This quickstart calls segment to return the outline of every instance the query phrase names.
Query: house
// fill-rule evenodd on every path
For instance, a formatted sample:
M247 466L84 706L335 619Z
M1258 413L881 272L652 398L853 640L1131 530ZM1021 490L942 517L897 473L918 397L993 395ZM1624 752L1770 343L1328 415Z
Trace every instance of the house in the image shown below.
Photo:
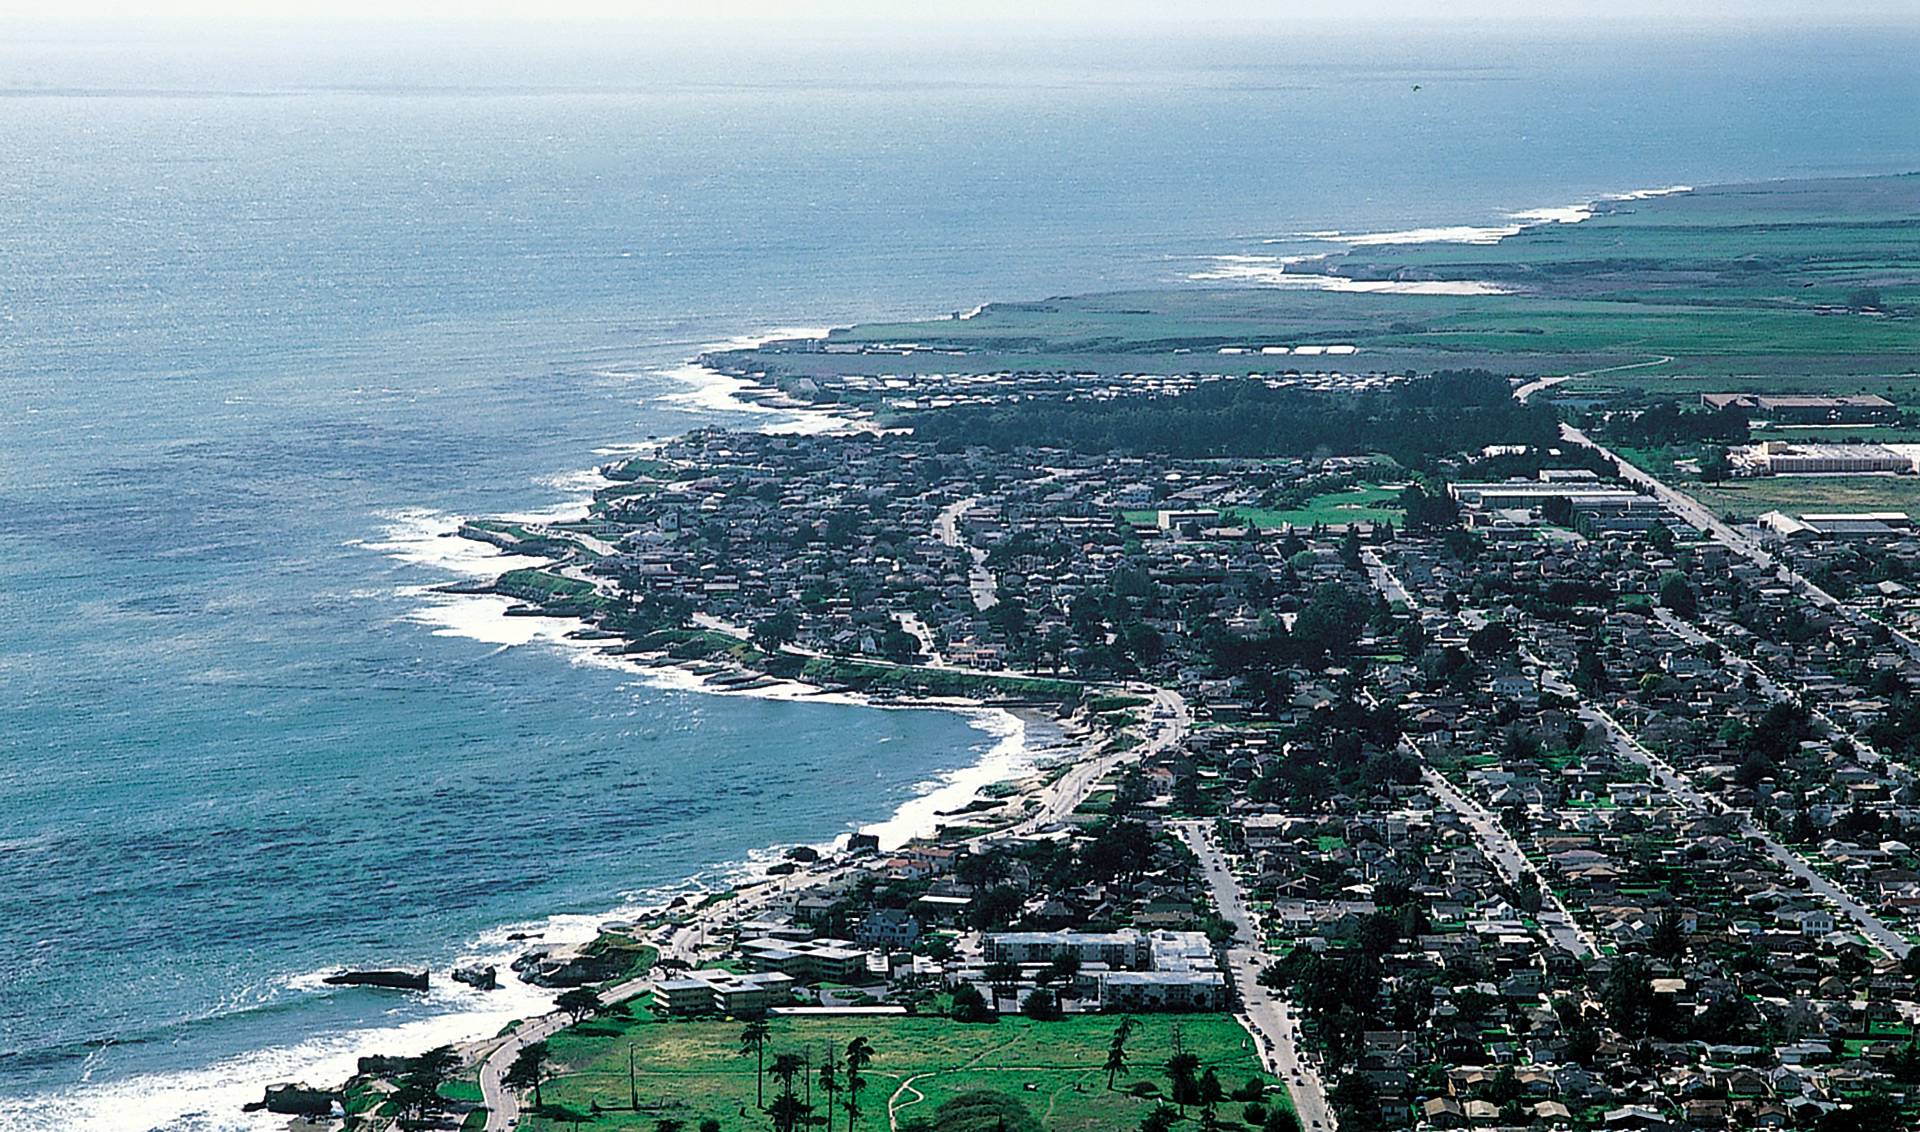
M889 908L877 908L870 912L854 930L854 941L866 947L900 949L912 947L921 934L921 926L905 909Z

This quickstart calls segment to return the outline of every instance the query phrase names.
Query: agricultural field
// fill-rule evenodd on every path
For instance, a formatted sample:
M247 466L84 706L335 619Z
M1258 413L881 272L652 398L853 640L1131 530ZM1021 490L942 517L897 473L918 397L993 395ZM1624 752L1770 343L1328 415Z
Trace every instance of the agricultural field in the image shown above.
M728 364L784 375L836 373L896 374L1091 373L1110 375L1314 371L1383 372L1478 367L1519 375L1577 374L1564 392L1643 387L1684 375L1702 389L1761 388L1880 392L1920 368L1920 176L1711 187L1673 196L1603 205L1582 224L1540 224L1491 245L1433 244L1362 248L1324 260L1323 271L1355 279L1494 282L1509 293L1473 295L1356 293L1297 286L1189 287L990 304L973 317L862 325L833 333L836 348L866 347L868 352L824 353L816 343L726 354ZM1261 356L1268 345L1353 346L1353 354Z
M1015 1096L1050 1132L1108 1132L1134 1129L1165 1093L1176 1028L1184 1048L1217 1073L1229 1093L1262 1076L1245 1031L1226 1015L1142 1015L1126 1048L1130 1067L1108 1092L1103 1064L1118 1018L1083 1015L1045 1023L1011 1015L987 1024L967 1025L932 1017L773 1018L765 1053L769 1064L778 1052L811 1055L815 1069L814 1100L822 1100L816 1071L827 1050L843 1051L855 1037L865 1037L874 1049L855 1129L880 1132L888 1127L890 1110L901 1121L931 1114L940 1104L964 1092L987 1089ZM688 1131L712 1117L727 1131L769 1128L767 1116L756 1106L755 1058L741 1055L740 1022L615 1020L597 1020L563 1032L550 1042L556 1075L544 1087L547 1104L583 1113L601 1109L588 1126L600 1132L651 1132L661 1118L681 1121ZM566 1121L531 1116L520 1127L541 1132L572 1128ZM1222 1128L1236 1128L1244 1114L1242 1103L1229 1102L1220 1109ZM629 1047L641 1112L629 1110ZM770 1074L763 1083L770 1100L780 1086ZM1286 1104L1281 1090L1267 1093L1266 1104ZM836 1127L844 1127L845 1110L837 1113Z
M1775 509L1794 514L1815 512L1901 511L1920 515L1920 476L1862 476L1781 476L1734 480L1718 484L1692 483L1683 488L1718 515L1746 520Z

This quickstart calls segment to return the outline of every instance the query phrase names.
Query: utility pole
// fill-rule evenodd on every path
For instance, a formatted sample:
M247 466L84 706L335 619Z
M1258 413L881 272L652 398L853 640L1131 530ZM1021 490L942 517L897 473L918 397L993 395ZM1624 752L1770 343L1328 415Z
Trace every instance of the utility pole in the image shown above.
M629 1046L629 1066L630 1106L633 1111L638 1112L637 1086L635 1074L635 1045L630 1041Z

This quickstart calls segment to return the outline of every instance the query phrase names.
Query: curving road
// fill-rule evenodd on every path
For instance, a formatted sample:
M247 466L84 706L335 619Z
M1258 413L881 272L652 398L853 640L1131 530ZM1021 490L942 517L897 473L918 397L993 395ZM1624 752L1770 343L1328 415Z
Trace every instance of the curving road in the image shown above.
M1040 808L1011 826L970 839L968 843L989 844L996 840L1039 832L1068 818L1114 768L1159 753L1183 741L1192 727L1191 711L1182 696L1168 689L1152 689L1147 738L1138 746L1079 762L1039 794ZM479 1075L483 1101L487 1109L486 1132L507 1132L517 1126L520 1110L518 1093L504 1086L503 1076L523 1047L550 1037L570 1023L564 1014L552 1013L528 1020L481 1057ZM664 924L650 933L648 941L659 948L661 957L692 965L709 934L729 920L737 920L776 899L785 889L785 879L772 878L759 884L743 886L733 898L696 913L686 923ZM602 994L603 1004L624 1001L648 992L653 985L650 974L614 986ZM853 865L829 865L808 870L799 876L817 884L851 873Z

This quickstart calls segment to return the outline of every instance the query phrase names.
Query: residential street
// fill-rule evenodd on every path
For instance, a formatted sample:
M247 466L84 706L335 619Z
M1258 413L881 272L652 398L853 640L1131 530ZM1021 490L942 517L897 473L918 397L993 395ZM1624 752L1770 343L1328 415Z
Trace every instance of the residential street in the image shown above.
M1286 1083L1304 1129L1331 1129L1336 1126L1324 1087L1313 1065L1301 1055L1299 1023L1289 1003L1258 981L1258 970L1267 957L1259 945L1262 937L1251 913L1245 906L1242 890L1208 825L1198 820L1174 823L1183 840L1196 855L1220 915L1237 929L1236 942L1227 949L1228 966L1241 1001L1240 1019L1252 1035L1265 1068Z
M1456 788L1441 775L1423 763L1422 770L1423 781L1444 803L1460 815L1475 835L1481 849L1512 884L1530 886L1539 884L1538 878L1517 843L1493 814ZM1543 905L1538 914L1538 920L1552 942L1563 950L1589 958L1598 957L1600 950L1588 934L1581 929L1556 895L1549 889L1542 887Z
M1590 727L1604 728L1618 754L1643 766L1663 788L1705 812L1726 814L1736 818L1740 835L1757 844L1792 875L1804 881L1810 891L1822 897L1847 916L1875 948L1895 958L1903 958L1914 946L1849 894L1811 868L1806 859L1774 838L1772 834L1752 821L1744 812L1736 811L1721 800L1698 791L1669 764L1646 748L1602 708L1582 698L1563 674L1541 664L1542 682L1548 690L1575 700L1580 718Z

